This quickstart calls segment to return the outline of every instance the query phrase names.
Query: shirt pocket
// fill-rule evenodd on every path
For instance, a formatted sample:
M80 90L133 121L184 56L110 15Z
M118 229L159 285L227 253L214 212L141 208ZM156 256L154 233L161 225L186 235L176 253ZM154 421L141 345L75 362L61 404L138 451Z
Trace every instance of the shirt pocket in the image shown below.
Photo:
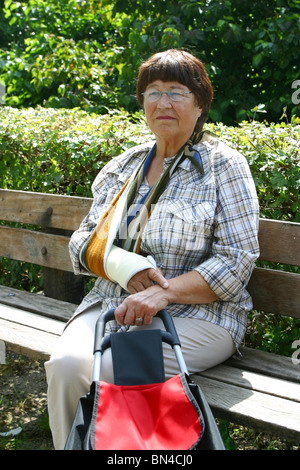
M182 201L178 200L162 204L160 207L156 207L151 216L149 222L149 228L152 236L156 234L157 237L160 237L161 243L164 243L165 249L171 253L182 253L188 251L195 251L205 253L209 251L209 247L211 246L215 211L214 207L210 202L196 203L192 203L188 201Z

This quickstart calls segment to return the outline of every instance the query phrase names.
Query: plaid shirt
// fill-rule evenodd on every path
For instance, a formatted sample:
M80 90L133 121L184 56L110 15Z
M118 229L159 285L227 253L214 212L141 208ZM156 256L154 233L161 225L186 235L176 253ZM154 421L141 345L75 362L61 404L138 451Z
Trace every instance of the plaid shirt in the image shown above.
M251 298L246 288L256 260L259 255L258 236L259 208L254 184L246 159L216 138L206 137L194 147L200 152L204 171L202 176L188 159L182 162L172 176L166 188L152 211L142 235L141 254L151 254L167 279L194 270L198 271L218 296L218 300L208 304L186 305L172 304L167 307L172 316L188 317L212 322L226 329L231 335L237 347L243 339L247 323L247 313L252 307ZM79 258L80 249L89 236L109 204L131 174L136 166L152 147L153 141L130 149L112 160L100 171L92 186L94 200L90 211L76 232L72 235L69 247L75 274L88 274L80 263ZM82 312L92 305L99 303L99 313L118 306L128 294L119 285L98 277L94 286L78 308L74 315ZM135 200L139 201L150 188L145 180L141 185ZM172 158L164 160L164 167L170 164Z

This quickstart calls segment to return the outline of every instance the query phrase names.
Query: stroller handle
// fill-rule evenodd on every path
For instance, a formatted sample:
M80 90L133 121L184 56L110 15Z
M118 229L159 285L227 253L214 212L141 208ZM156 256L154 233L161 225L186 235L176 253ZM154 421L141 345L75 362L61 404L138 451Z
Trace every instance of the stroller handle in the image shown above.
M105 326L108 321L115 320L114 309L110 309L96 321L94 348L94 363L93 367L92 380L96 381L100 380L101 359L103 352L111 345L110 335L104 336L105 332ZM181 350L181 346L173 320L169 313L165 310L161 310L155 315L162 319L166 331L161 331L162 337L162 341L168 343L173 349L181 372L189 375L183 355Z
M104 338L105 331L105 327L106 323L115 319L114 313L116 309L110 309L102 316L97 320L95 332L94 353L100 351L101 353L110 346L109 336ZM163 322L166 331L162 331L162 340L171 345L173 349L175 346L181 346L175 326L172 318L170 314L165 310L160 310L156 316L160 318Z

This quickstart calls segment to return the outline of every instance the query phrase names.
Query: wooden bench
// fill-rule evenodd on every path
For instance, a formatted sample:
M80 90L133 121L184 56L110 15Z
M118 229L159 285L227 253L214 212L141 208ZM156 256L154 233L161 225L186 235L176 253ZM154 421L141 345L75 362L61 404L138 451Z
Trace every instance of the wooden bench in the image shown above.
M69 236L79 225L91 206L92 199L86 198L6 190L0 190L0 219L7 225L0 225L0 256L36 264L43 267L57 298L51 298L51 292L46 295L29 293L6 287L0 286L0 339L6 343L7 348L29 356L47 359L66 322L72 315L78 302L73 302L66 286L75 284L75 291L80 291L81 276L73 276L68 251ZM216 417L263 431L294 442L300 443L300 364L292 357L293 351L291 346L291 357L283 357L243 346L241 359L232 358L221 365L192 377L204 391ZM261 312L300 318L300 275L282 270L255 268L248 287L253 297L254 309ZM300 224L261 219L259 235L261 254L260 259L286 265L300 266ZM13 222L26 225L14 228L6 222ZM58 281L53 289L53 279Z

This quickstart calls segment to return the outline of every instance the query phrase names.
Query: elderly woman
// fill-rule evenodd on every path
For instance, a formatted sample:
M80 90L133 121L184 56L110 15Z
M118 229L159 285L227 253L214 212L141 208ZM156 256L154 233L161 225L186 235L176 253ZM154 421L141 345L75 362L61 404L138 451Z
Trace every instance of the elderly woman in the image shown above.
M170 50L154 55L140 67L137 85L137 98L144 110L148 125L156 140L132 148L110 161L99 173L92 186L94 199L90 212L70 240L70 253L76 274L96 274L97 279L94 287L78 308L59 341L46 367L48 383L48 400L50 424L56 449L63 449L73 419L79 398L89 391L93 358L94 329L97 318L111 308L115 308L116 325L132 325L131 329L144 328L160 328L162 321L154 316L165 307L173 318L181 343L188 369L192 373L212 367L229 358L238 348L244 337L247 321L247 313L252 306L251 299L246 287L259 252L257 236L259 211L255 187L245 158L214 137L202 131L213 97L212 87L202 62L189 53L179 50ZM170 346L164 346L165 373L167 377L178 373L176 361ZM111 355L107 350L103 356L102 380L113 381Z

